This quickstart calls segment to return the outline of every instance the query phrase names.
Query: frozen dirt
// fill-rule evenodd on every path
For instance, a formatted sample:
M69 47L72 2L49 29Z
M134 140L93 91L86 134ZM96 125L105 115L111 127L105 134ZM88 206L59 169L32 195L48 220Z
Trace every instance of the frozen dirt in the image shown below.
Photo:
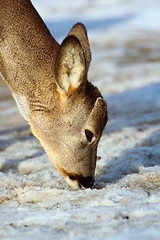
M33 2L48 26L58 41L62 40L75 22L82 21L88 28L93 60L90 69L89 80L99 87L108 103L109 109L109 120L100 142L98 152L100 159L97 164L95 185L93 189L73 191L67 185L47 157L37 140L29 134L27 125L20 115L16 106L5 86L0 86L0 239L5 240L19 239L28 240L32 239L43 240L57 239L66 240L81 240L85 239L102 240L160 240L160 234L160 23L160 0L116 0L112 1L100 0L64 1L34 0Z

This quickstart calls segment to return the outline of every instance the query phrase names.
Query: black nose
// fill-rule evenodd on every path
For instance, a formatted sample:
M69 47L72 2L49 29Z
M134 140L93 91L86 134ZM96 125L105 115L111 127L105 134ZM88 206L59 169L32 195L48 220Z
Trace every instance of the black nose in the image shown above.
M93 186L94 182L94 181L93 177L86 177L78 176L78 181L80 185L81 186L85 188L91 188Z

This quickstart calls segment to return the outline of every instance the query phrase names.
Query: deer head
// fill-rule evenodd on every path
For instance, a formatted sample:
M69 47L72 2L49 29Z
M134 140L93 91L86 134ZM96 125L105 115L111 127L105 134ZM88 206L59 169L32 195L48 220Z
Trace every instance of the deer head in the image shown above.
M52 95L50 105L52 104L52 108L49 110L31 114L31 123L32 131L39 140L46 151L49 157L66 180L68 184L75 188L83 187L88 188L93 186L97 155L97 146L103 130L107 121L107 106L100 93L97 88L92 85L87 79L87 73L91 59L91 55L86 30L82 24L78 23L71 30L69 34L62 43L59 48L54 66L55 79L52 91Z

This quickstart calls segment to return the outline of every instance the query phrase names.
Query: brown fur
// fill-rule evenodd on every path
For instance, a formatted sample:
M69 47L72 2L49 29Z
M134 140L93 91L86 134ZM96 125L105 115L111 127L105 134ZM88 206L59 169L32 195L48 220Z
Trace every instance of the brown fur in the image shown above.
M87 74L91 58L91 54L86 30L83 24L79 23L75 24L60 46L51 35L47 28L29 0L0 0L0 35L1 33L0 43L1 55L0 66L1 72L13 95L23 115L30 125L34 135L38 138L48 155L55 165L66 179L73 187L81 186L88 187L92 186L95 172L97 148L98 143L107 120L107 106L98 89L88 82L87 78ZM85 129L91 131L92 140L88 140L85 134ZM73 180L73 176L78 178ZM67 179L71 175L70 180Z

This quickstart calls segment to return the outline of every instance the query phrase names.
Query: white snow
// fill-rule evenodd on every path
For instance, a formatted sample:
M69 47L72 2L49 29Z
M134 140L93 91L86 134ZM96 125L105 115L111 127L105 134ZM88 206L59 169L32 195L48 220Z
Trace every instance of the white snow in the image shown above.
M109 109L109 121L104 132L99 145L98 153L101 158L97 163L95 184L93 189L80 190L74 191L70 189L49 160L36 139L27 133L27 125L20 115L17 107L4 86L0 86L0 239L5 240L26 240L35 239L42 240L58 239L81 240L85 239L100 240L160 240L160 80L160 0L115 0L111 1L101 0L64 1L34 0L34 4L57 40L61 41L75 22L80 21L84 22L88 28L92 51L92 63L89 75L89 80L96 84L102 92L108 103Z

